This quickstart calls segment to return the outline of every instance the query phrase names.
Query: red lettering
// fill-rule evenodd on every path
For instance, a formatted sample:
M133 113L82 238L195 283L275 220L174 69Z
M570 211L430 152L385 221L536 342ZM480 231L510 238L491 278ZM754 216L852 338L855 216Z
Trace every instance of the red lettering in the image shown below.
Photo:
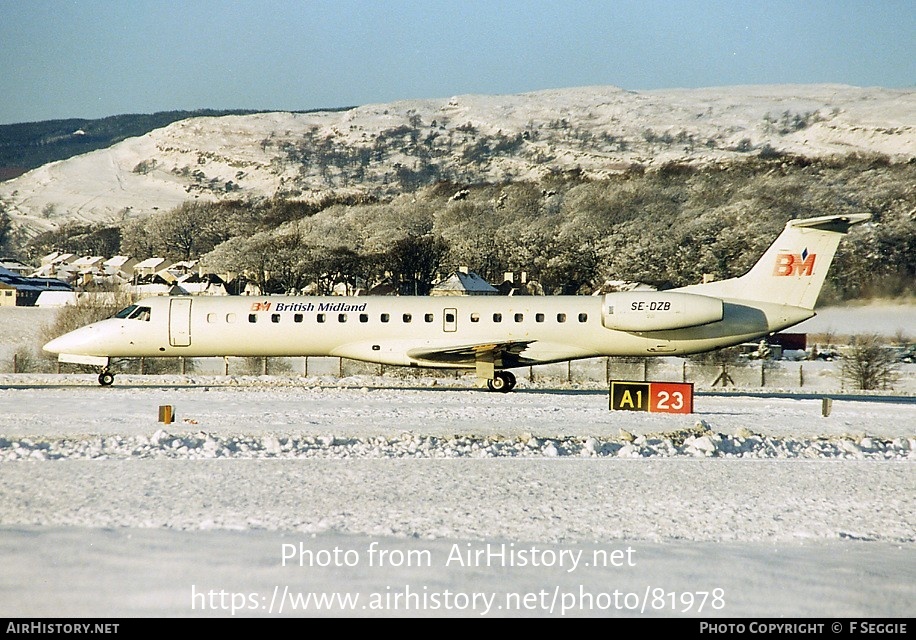
M774 276L783 276L800 275L809 276L813 275L814 266L816 254L808 254L804 259L798 254L778 254L774 271Z
M813 253L808 255L804 261L800 264L796 266L796 271L797 275L803 275L810 276L813 274L814 264L816 254Z

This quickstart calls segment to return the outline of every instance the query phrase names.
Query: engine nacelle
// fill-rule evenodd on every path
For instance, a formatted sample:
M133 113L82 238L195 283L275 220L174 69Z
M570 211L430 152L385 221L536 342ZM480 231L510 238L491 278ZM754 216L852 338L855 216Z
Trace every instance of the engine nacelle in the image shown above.
M602 321L605 328L626 331L655 331L677 329L703 325L722 320L723 316L723 300L700 295L678 292L631 291L605 294L602 309Z

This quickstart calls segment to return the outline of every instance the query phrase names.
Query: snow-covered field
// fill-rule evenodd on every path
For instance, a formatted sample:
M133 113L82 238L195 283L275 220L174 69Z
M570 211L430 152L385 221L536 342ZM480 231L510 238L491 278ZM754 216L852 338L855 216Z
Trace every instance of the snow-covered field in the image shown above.
M98 388L92 375L3 374L0 388L0 616L498 616L910 617L916 594L916 404L911 396L836 398L827 417L819 395L774 398L698 393L692 416L609 411L606 390L526 381L510 395L476 391L462 379L416 378L409 383L368 376L119 376L113 388ZM174 406L175 422L158 422L162 405Z

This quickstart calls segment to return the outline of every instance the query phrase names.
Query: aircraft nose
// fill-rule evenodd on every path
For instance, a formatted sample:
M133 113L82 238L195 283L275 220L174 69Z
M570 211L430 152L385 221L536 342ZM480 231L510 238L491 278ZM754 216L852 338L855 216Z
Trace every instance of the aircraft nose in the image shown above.
M78 355L85 354L89 354L92 344L96 341L97 333L90 325L65 334L50 341L43 346L43 350L55 354L73 354Z
M58 354L68 352L68 347L72 347L73 341L70 333L61 336L50 341L43 346L43 350L51 353Z

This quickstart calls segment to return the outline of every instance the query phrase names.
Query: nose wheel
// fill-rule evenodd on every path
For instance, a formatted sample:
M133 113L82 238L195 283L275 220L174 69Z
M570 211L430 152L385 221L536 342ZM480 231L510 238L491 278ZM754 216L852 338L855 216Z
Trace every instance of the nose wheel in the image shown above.
M107 387L112 385L114 381L114 374L107 369L103 369L98 377L98 381L101 386Z
M494 373L494 378L487 381L487 386L489 390L505 393L512 391L516 385L517 380L514 374L508 371L498 371Z

